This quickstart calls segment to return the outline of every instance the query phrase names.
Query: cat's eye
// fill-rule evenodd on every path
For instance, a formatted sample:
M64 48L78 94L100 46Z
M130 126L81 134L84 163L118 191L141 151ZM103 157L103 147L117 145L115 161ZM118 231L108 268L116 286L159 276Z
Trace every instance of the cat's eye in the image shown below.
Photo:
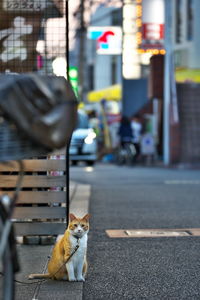
M84 228L86 226L83 224L81 224L81 227Z
M79 225L75 224L74 223L74 227L77 227Z

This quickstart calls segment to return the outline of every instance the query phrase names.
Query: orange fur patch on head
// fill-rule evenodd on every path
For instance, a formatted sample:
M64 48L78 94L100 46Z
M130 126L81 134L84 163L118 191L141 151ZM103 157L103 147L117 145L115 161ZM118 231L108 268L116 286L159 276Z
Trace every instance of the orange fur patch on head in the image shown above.
M90 216L91 215L87 214L81 219L80 218L80 222L81 226L85 229L83 230L88 230L89 228L89 220Z
M84 220L87 222L90 220L88 219L92 216L89 214L87 214L81 219Z
M70 219L69 228L71 230L75 230L75 229L78 225L82 225L81 226L85 231L89 229L89 220L90 216L91 215L87 214L82 218L79 218L74 215L75 214L71 214L69 215Z
M69 224L69 229L72 230L74 230L76 226L72 223Z
M75 215L71 213L69 215L70 222L71 222L76 219L77 219Z
M76 217L74 214L70 213L69 216L70 222L73 222L74 220L80 222L82 221L88 223L91 216L90 214L86 214L84 217L80 218Z

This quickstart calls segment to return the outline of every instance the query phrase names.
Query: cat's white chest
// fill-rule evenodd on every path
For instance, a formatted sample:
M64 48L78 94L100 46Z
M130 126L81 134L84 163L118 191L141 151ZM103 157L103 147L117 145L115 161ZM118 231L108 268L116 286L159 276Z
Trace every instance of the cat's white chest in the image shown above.
M76 264L77 264L83 260L86 253L87 247L87 234L85 234L82 238L78 240L72 236L70 237L71 249L71 253L75 249L77 245L79 246L78 249L72 257L71 259L75 265Z

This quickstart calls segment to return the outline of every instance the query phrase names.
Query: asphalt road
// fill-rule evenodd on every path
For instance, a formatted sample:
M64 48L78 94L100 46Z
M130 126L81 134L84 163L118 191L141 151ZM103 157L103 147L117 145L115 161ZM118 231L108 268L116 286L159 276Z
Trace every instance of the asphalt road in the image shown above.
M135 300L146 299L150 300L169 299L177 300L200 299L200 237L189 236L185 237L139 238L109 238L104 231L110 229L137 229L200 228L200 170L184 170L157 168L134 167L130 168L111 165L96 164L94 168L82 166L71 167L71 180L92 184L89 212L92 214L88 250L89 271L87 280L84 284L83 300L111 299L120 300L126 299Z

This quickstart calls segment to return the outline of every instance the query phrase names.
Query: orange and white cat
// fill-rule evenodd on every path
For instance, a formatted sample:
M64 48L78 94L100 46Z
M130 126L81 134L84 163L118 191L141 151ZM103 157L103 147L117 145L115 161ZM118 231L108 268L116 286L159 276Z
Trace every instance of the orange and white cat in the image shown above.
M57 280L82 281L85 281L85 278L87 270L87 262L86 258L88 233L89 229L89 219L90 215L86 214L83 218L78 218L73 214L69 214L70 220L69 225L62 238L56 242L52 254L52 256L48 264L48 274L30 274L28 279L43 278L49 278ZM76 247L79 242L79 248L66 264L65 263L72 253Z

